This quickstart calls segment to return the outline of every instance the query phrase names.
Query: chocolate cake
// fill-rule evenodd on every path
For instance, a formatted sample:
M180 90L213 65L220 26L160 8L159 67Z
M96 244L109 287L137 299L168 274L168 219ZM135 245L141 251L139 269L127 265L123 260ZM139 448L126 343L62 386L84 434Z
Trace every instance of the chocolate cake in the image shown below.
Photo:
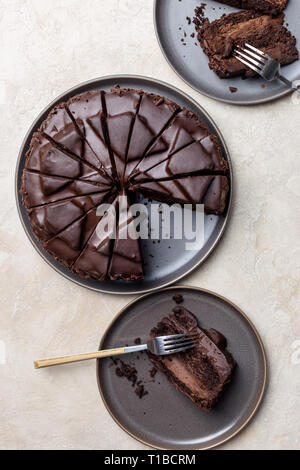
M109 92L94 90L80 94L55 107L32 138L27 155L20 192L31 223L33 232L47 252L66 267L83 277L90 277L103 281L107 279L133 281L143 279L143 265L135 220L129 209L138 192L162 202L175 203L204 204L206 213L221 215L225 211L228 191L228 165L223 156L217 139L193 112L181 108L169 99L139 90L115 88ZM112 204L111 213L103 213L100 209L103 204Z
M243 11L227 15L223 15L220 19L213 22L205 21L202 25L197 22L196 27L198 34L198 39L204 52L209 57L209 67L221 78L227 78L237 76L243 76L247 77L256 76L256 73L233 56L236 46L243 46L247 43L261 50L277 60L284 66L296 61L299 57L296 45L296 40L284 25L284 15L283 13L275 17L252 11Z
M178 334L185 334L198 335L197 343L196 347L185 352L170 356L156 356L149 354L150 359L156 368L162 371L168 379L178 390L186 395L194 404L205 412L209 412L216 405L227 385L231 382L236 364L232 356L227 349L227 340L222 334L213 329L204 329L199 326L196 317L185 308L181 306L177 306L171 315L162 319L155 328L153 328L150 334L152 339L159 336Z
M218 0L218 2L239 8L248 9L257 11L269 14L275 15L284 10L287 5L289 0Z

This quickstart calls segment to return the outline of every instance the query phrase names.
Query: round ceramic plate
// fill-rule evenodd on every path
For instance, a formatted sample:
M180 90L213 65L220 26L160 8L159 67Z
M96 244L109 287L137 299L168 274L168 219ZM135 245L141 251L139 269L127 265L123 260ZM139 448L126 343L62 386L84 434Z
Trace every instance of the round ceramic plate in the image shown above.
M42 257L58 272L70 280L84 287L100 292L118 294L139 294L149 292L173 284L191 272L207 259L214 249L221 238L229 218L232 199L232 168L228 151L223 138L216 125L202 107L187 95L168 84L149 78L134 76L111 76L93 80L77 86L60 96L44 110L32 125L21 147L16 170L16 195L18 210L24 228L33 245ZM26 154L33 134L47 116L52 108L59 102L68 100L70 97L88 90L97 89L108 90L117 84L122 87L142 89L165 96L173 100L181 106L190 109L199 115L212 132L218 136L224 157L228 160L229 168L230 191L227 208L223 216L205 216L205 240L204 245L199 243L198 249L191 251L186 250L186 240L144 240L141 245L144 262L145 277L143 281L128 283L121 281L103 283L92 279L83 279L65 268L53 258L47 254L33 234L26 211L23 206L19 191L21 184L21 179L26 159ZM136 202L148 202L143 197Z
M146 343L151 329L165 316L171 312L175 305L173 298L174 294L182 294L184 298L184 306L196 315L200 325L205 328L213 328L223 333L228 341L228 349L233 355L238 365L232 382L219 402L209 415L199 409L186 397L175 389L161 372L157 373L153 381L149 371L153 368L146 354L135 354L124 356L123 360L137 369L138 379L143 381L148 394L141 399L136 395L129 381L116 375L116 367L111 358L97 361L97 376L100 393L108 410L117 423L134 438L152 447L167 450L207 449L220 445L234 436L246 426L255 414L263 398L266 386L267 366L263 344L255 328L240 309L227 300L211 292L189 287L174 287L139 298L123 309L107 330L100 345L100 350L134 344L135 338L141 338L142 343Z
M263 103L283 96L291 92L280 81L269 83L260 78L242 80L241 78L219 79L215 73L209 69L207 56L203 52L195 34L195 38L190 36L195 32L195 26L192 21L189 25L187 18L193 19L195 9L202 3L198 0L154 0L154 19L158 40L166 59L177 74L186 82L198 91L214 99L240 105ZM291 0L286 10L286 21L290 30L296 37L300 45L300 17L299 0ZM223 13L230 13L238 10L212 0L206 0L205 16L212 20L219 19ZM283 68L283 74L291 81L300 80L300 60ZM231 93L228 87L234 87L239 90L235 93Z

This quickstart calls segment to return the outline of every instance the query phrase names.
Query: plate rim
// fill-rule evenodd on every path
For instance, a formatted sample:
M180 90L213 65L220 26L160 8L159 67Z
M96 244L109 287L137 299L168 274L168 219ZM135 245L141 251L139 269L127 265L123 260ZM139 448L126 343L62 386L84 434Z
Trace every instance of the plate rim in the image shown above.
M191 449L196 451L203 450L210 450L220 446L231 440L245 429L253 419L259 410L266 394L268 379L268 361L265 347L258 331L254 324L241 308L224 296L213 291L199 287L182 285L180 286L172 286L153 292L146 294L134 299L122 308L109 324L102 336L99 347L99 352L102 348L105 340L110 330L122 315L129 309L140 301L157 294L174 290L178 290L185 289L211 295L228 304L236 310L248 324L253 332L255 337L257 340L261 351L263 362L263 379L260 393L254 407L249 415L239 427L239 428L224 439L221 439L217 442L208 446L202 446L197 449ZM142 444L154 449L167 451L171 449L163 447L155 446L139 437L125 427L112 412L105 398L100 379L99 368L102 360L97 359L96 364L96 377L99 393L103 404L111 417L118 426L130 436ZM182 448L178 450L191 450L188 448Z
M195 272L209 257L215 250L222 239L232 214L234 187L234 181L233 166L229 150L222 133L214 120L202 105L189 95L177 87L167 82L151 77L133 74L113 74L111 75L97 77L80 83L61 93L47 105L43 109L34 120L30 126L21 144L18 155L15 171L15 199L18 213L21 224L29 240L36 251L49 266L66 279L81 287L99 293L113 295L141 295L157 291L175 284ZM73 92L76 93L80 88L90 86L100 81L106 81L111 80L116 82L120 79L128 80L133 79L141 82L141 87L144 80L171 90L180 95L201 111L210 124L214 129L224 149L229 166L230 184L227 213L225 217L220 231L215 241L205 255L194 265L182 274L170 281L156 287L148 288L141 290L130 289L130 283L126 291L106 290L85 284L83 279L79 277L75 279L60 269L60 265L55 265L51 260L47 258L46 253L38 246L38 242L28 229L25 223L25 217L23 216L19 194L20 163L25 153L27 140L34 132L38 123L44 114L51 110L57 103Z
M169 58L163 46L161 38L158 29L157 13L158 7L160 0L154 0L153 7L153 13L154 27L157 41L160 47L162 53L165 59L171 68L181 80L193 89L199 93L211 99L221 102L237 106L253 106L268 103L272 101L278 100L288 95L292 94L293 90L288 89L277 94L269 97L256 100L246 101L239 101L237 102L232 100L219 97L213 95L209 93L203 91L198 88L188 80L183 77Z

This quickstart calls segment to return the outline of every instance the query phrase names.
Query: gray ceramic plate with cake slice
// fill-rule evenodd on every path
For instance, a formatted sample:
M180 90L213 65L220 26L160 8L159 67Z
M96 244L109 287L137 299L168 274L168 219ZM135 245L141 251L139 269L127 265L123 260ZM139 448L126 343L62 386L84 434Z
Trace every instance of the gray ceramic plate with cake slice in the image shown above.
M61 95L43 111L30 128L21 148L16 170L16 197L20 218L27 235L35 248L45 261L60 274L79 285L98 292L116 294L140 294L160 289L177 282L185 276L189 274L203 263L215 249L222 237L230 217L232 202L233 180L232 168L229 153L224 140L215 123L200 105L187 95L176 88L161 81L150 78L126 75L115 75L96 79L79 85ZM224 157L228 162L229 167L228 178L230 185L227 206L223 216L205 215L204 234L204 245L202 239L192 251L186 250L186 239L180 240L168 239L142 240L141 247L144 262L145 280L128 283L124 281L114 281L102 282L92 279L84 279L68 270L46 252L33 234L28 216L22 202L20 193L21 179L26 159L26 155L33 133L37 130L52 108L59 102L66 101L71 97L89 90L98 89L109 90L116 85L125 88L133 88L140 89L170 98L182 107L189 109L198 114L210 130L217 136ZM146 199L142 198L135 202L145 203L149 205Z
M101 342L100 349L108 349L133 344L138 337L142 343L147 342L151 330L162 318L171 314L175 306L174 295L179 293L183 298L183 306L193 313L201 327L207 329L212 328L222 333L227 339L227 348L233 356L237 363L232 381L216 406L210 413L205 413L170 383L163 372L151 373L153 366L146 353L139 353L121 357L124 362L137 370L137 383L141 382L147 394L141 398L136 394L131 382L124 377L119 377L117 369L121 362L114 363L111 357L97 362L97 377L100 393L107 408L113 418L123 430L146 445L159 449L169 450L206 449L212 448L224 443L244 429L257 412L265 393L267 377L267 363L263 344L254 326L239 308L221 296L205 290L189 287L173 287L158 292L149 294L134 301L122 310L107 330Z
M165 58L176 73L189 85L204 95L214 99L238 105L257 104L264 103L287 95L291 92L284 84L278 81L272 82L267 82L261 78L243 79L239 77L226 79L220 79L208 66L208 59L197 40L197 35L193 21L195 8L200 6L202 2L198 0L154 0L154 21L158 40ZM298 0L290 0L285 12L288 28L297 39L298 51L300 46L300 12ZM207 0L204 12L206 17L211 21L218 19L224 14L240 11L237 9L212 0ZM291 81L300 80L300 60L282 68L282 73ZM230 89L238 89L233 94Z

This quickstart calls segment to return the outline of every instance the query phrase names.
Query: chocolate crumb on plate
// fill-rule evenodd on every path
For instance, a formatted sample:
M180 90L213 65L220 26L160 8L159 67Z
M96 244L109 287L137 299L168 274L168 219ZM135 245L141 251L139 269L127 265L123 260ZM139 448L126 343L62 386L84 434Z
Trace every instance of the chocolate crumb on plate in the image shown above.
M173 300L174 300L176 304L180 304L184 302L184 299L182 295L180 294L176 294L173 296Z

